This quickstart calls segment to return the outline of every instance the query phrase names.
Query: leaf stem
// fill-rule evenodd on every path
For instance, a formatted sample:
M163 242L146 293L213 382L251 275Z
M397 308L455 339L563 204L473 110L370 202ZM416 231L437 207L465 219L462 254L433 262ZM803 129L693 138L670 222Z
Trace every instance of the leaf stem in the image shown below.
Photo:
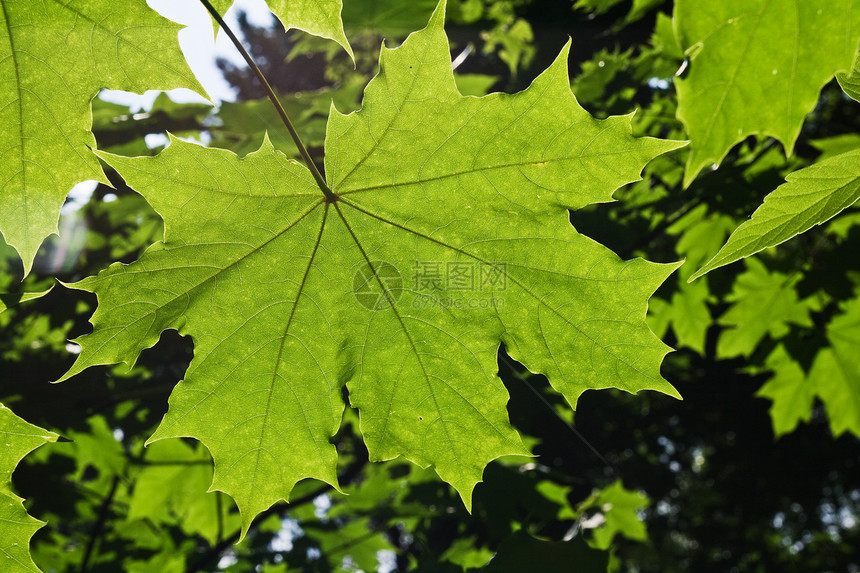
M208 0L199 0L225 32L251 69L259 81L276 110L298 149L302 159L309 169L328 202L336 201L337 197L327 185L323 177L300 138L292 123L274 91L262 72L242 45L231 29Z
M81 573L86 573L89 568L89 562L94 553L98 541L102 533L112 504L121 478L117 475L113 479L109 492L104 499L96 521L91 531L79 569Z

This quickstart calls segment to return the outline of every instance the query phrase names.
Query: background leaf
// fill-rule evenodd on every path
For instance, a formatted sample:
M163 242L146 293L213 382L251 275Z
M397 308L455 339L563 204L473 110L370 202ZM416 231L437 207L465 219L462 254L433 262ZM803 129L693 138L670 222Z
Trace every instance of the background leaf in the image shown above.
M810 312L816 305L814 300L800 300L795 288L797 279L778 272L771 272L760 262L755 259L746 259L747 271L738 277L733 291L727 299L733 305L718 319L721 325L729 327L721 335L716 349L719 357L731 357L750 354L767 334L774 338L780 338L788 333L790 323L811 326Z
M764 198L763 204L753 214L750 220L745 222L733 232L726 243L714 257L690 277L690 281L715 269L779 244L828 220L856 202L860 195L860 148L832 157L789 175L786 182Z
M689 185L702 168L720 163L732 146L750 135L772 136L779 140L790 156L805 116L814 108L820 90L838 71L850 68L860 40L860 11L855 0L733 0L713 3L705 8L696 0L677 0L674 13L677 34L690 59L688 76L676 79L678 94L678 118L684 122L691 140L691 147L684 178L685 186Z

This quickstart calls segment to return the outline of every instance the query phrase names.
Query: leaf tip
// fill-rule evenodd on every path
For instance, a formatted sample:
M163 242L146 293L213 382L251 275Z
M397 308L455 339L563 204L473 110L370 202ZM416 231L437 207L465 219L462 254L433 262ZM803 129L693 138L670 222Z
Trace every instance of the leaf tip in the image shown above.
M264 131L263 140L260 147L256 153L271 153L275 151L274 145L272 143L268 134L268 130Z
M708 269L708 263L697 270L685 281L689 284L693 282L697 279L704 275L712 269Z
M691 185L698 175L702 168L702 165L694 167L692 162L693 156L692 152L690 158L687 163L684 170L682 186L683 190L687 190Z
M428 24L428 28L439 27L444 27L444 25L447 7L447 0L439 0L439 1L432 15Z

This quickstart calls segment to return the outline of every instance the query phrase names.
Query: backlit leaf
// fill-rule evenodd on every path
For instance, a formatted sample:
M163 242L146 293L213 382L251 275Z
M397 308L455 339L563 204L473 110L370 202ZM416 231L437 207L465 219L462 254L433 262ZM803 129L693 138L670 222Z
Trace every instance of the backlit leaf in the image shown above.
M800 325L811 326L812 322L809 313L815 306L814 302L807 299L801 301L795 288L797 277L793 277L777 272L770 272L758 259L746 259L747 271L737 278L731 295L725 299L733 304L719 319L719 324L729 327L721 333L717 346L717 357L724 358L750 354L764 337L768 335L776 339L788 334L790 323Z
M800 422L808 422L811 416L811 410L815 397L815 388L808 380L802 368L786 351L783 345L779 345L768 358L767 365L774 370L774 376L758 391L757 395L768 398L773 402L770 411L774 432L777 436L788 433L794 430Z
M752 217L737 228L717 254L691 277L690 281L715 269L779 244L828 220L857 201L860 196L860 149L855 149L812 165L787 175L785 183L765 197L763 204L753 213Z
M90 101L102 87L141 93L149 89L189 88L205 93L188 67L177 44L176 35L180 26L161 17L141 0L114 3L97 0L51 0L37 3L31 0L1 0L0 5L0 114L0 222L0 229L7 243L18 251L23 261L26 274L43 239L56 231L59 211L66 196L75 184L88 179L107 182L97 159L89 150L96 143L90 131L91 120Z
M496 374L499 343L532 371L543 373L572 406L584 390L615 387L634 393L647 388L679 396L658 372L667 348L644 324L648 297L676 266L623 260L570 227L568 209L610 200L613 190L638 178L648 160L683 144L631 136L630 116L595 120L577 105L568 85L567 49L525 92L465 98L456 91L443 24L444 3L424 31L413 34L399 49L382 49L380 74L366 88L361 111L347 115L331 112L326 139L326 173L337 201L327 202L308 170L275 150L266 138L260 150L241 159L227 151L204 148L175 139L158 157L130 158L99 154L165 218L165 237L132 265L116 265L75 285L99 295L93 333L81 339L82 353L66 378L94 364L131 362L171 327L194 337L194 360L171 396L169 411L153 438L196 437L208 447L215 461L214 487L235 497L246 529L255 515L289 494L297 480L312 477L336 485L336 450L329 441L341 424L343 386L360 415L361 431L372 461L402 457L434 470L457 489L467 506L487 463L503 455L528 453L506 417L507 392Z
M24 456L44 443L56 441L57 435L34 426L17 417L11 410L0 404L0 568L6 573L39 572L29 555L29 541L32 536L43 524L26 513L21 498L14 494L11 488L11 474Z
M678 118L684 122L691 140L691 148L684 179L685 186L689 185L702 168L720 163L731 147L751 135L770 136L779 140L790 156L804 119L817 103L819 90L839 71L850 69L860 38L860 3L856 0L728 0L704 4L695 0L678 0L675 4L674 18L679 38L690 59L688 77L675 79L678 92Z
M843 312L835 317L828 326L827 333L831 346L820 351L814 362L809 375L809 382L814 386L816 394L825 403L832 432L836 435L849 431L860 437L860 361L858 361L858 349L860 349L860 298L855 298L843 305Z
M341 18L342 0L265 0L270 9L286 29L296 28L317 36L330 39L338 43L354 59L353 51L345 35ZM211 3L222 16L233 4L235 0L212 0Z
M647 534L644 522L639 518L639 513L649 506L649 498L642 492L627 490L619 479L611 485L600 490L587 499L580 507L581 511L590 508L597 508L601 516L600 525L593 529L593 541L591 545L599 549L607 549L611 547L613 538L617 535L640 541L647 541Z
M775 376L762 387L758 394L772 400L771 414L775 433L779 435L790 432L801 422L809 421L814 400L818 397L826 407L831 430L837 436L848 431L860 436L860 367L857 360L857 350L860 346L860 298L855 298L842 305L842 312L835 317L827 327L827 337L831 346L822 348L815 357L807 374L780 345L768 359L768 364L775 372Z

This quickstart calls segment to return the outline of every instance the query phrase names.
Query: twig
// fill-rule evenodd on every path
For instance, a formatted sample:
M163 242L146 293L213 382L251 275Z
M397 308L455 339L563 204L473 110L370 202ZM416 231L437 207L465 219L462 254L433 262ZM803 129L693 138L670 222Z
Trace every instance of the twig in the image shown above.
M114 476L110 490L108 494L104 499L96 522L93 527L81 563L80 572L85 573L88 569L90 560L93 554L97 542L101 535L120 481L120 476Z
M239 539L241 532L238 530L222 539L186 568L186 573L196 573L204 570L205 566L218 557ZM260 513L255 521L259 524L272 515L284 515L289 509L309 503L322 494L333 489L331 485L326 484L311 492L295 499L286 504L277 504ZM353 462L339 479L343 484L347 483L360 473L367 462L366 457Z

